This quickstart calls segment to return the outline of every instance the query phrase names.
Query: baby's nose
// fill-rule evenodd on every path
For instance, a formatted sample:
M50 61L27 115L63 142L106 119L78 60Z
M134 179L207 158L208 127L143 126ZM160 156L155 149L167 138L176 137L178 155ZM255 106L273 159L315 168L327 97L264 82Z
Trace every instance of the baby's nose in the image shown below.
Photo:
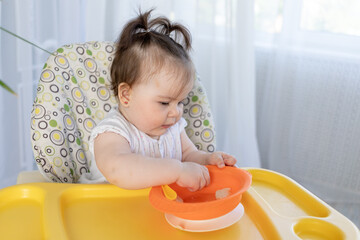
M175 106L171 108L169 113L169 117L175 117L175 118L179 117L179 114L180 116L182 112L182 108L177 105L178 106Z

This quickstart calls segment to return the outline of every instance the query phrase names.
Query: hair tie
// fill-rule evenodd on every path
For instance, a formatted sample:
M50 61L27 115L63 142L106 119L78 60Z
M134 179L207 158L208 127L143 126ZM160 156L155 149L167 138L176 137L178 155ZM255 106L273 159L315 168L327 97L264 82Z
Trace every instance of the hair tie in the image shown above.
M148 33L152 30L148 29L145 29L141 28L143 29L139 29L137 33Z

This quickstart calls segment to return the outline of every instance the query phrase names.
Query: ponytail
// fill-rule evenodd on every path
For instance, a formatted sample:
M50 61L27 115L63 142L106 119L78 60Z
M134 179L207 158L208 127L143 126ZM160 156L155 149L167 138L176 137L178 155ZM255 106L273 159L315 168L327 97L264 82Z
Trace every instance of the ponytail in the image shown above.
M131 21L127 23L122 32L120 36L119 42L119 46L126 49L132 46L134 42L141 41L145 44L149 44L152 37L153 38L160 38L165 36L171 40L175 43L181 46L184 50L189 51L191 48L191 37L190 33L188 29L182 25L177 23L171 23L170 20L164 17L160 17L150 20L152 9L142 14L140 13L138 17ZM183 43L180 43L181 39L183 40Z
M111 82L113 91L115 96L118 96L117 88L120 83L125 82L131 86L133 83L139 79L140 66L145 57L152 49L156 49L162 52L162 55L158 55L163 58L167 55L181 63L188 68L189 64L193 69L189 53L191 49L191 36L189 30L181 24L173 23L165 17L158 17L151 20L151 14L152 10L142 13L140 12L138 16L126 24L122 31L116 44L116 50L113 62L111 68Z

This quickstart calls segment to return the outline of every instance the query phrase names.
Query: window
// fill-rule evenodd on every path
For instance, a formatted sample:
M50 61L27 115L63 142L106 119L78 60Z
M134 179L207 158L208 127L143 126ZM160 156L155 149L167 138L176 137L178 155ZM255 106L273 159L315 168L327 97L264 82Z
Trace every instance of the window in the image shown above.
M360 52L360 0L262 0L255 0L254 10L255 16L255 27L256 33L255 37L257 45L270 45L274 43L275 36L282 35L284 42L292 46L299 44L297 47L328 51L334 51L356 55Z
M301 17L301 29L312 31L327 32L332 33L352 35L356 36L360 36L360 1L358 0L303 0L302 12Z
M254 11L255 17L255 28L257 31L261 31L269 33L277 33L281 32L283 17L283 0L255 0L255 7Z

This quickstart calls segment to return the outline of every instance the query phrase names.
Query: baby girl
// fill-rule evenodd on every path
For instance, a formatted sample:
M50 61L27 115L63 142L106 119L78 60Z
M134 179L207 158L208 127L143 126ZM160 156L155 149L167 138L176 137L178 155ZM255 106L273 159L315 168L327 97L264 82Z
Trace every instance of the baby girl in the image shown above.
M115 56L111 67L112 89L118 101L118 108L110 113L93 129L90 140L90 149L93 153L95 161L91 161L90 173L84 175L87 182L109 182L122 188L131 189L139 189L159 185L175 183L192 191L198 191L211 182L207 168L203 165L216 165L221 168L226 165L233 166L236 162L235 158L223 152L208 153L198 150L188 137L184 129L186 122L182 117L184 100L192 88L195 78L195 69L188 52L191 48L191 37L189 31L182 25L170 22L167 18L159 17L151 20L150 11L142 14L127 23L122 32L117 43Z

